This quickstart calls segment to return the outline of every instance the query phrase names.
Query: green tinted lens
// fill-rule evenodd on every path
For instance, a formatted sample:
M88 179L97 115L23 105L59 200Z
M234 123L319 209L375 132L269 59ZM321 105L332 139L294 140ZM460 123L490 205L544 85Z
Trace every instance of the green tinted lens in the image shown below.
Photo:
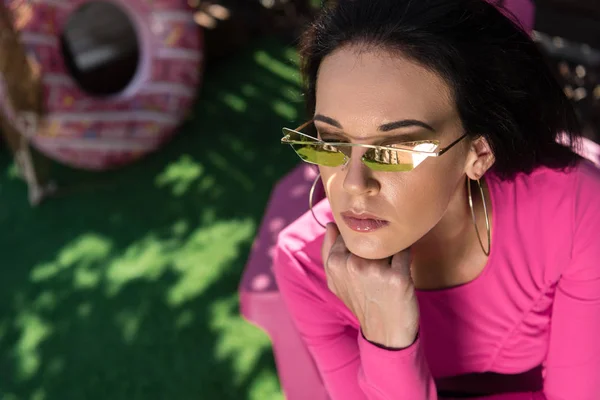
M364 164L374 171L401 172L407 172L412 170L415 166L410 153L383 149L369 149L362 158Z
M292 146L295 151L304 161L322 166L335 167L345 164L345 155L333 147L325 144L318 143L308 144L293 144Z
M396 150L388 148L377 148L375 149L369 149L364 155L362 159L365 165L375 171L398 172L407 172L413 170L429 156L423 154L406 151ZM438 146L436 142L416 142L414 143L405 143L401 145L404 148L419 151L431 152L435 151Z
M306 162L322 166L335 167L342 165L346 162L346 156L334 146L329 145L314 138L288 129L284 129L285 139L291 146L301 159Z

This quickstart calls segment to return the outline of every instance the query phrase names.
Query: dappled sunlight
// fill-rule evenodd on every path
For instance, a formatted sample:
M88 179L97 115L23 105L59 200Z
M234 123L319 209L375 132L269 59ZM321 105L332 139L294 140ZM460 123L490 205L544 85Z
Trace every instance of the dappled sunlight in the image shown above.
M172 286L167 295L167 303L172 306L179 306L195 297L202 292L211 284L221 277L225 271L225 267L240 256L240 244L252 242L255 229L253 222L249 220L233 221L219 222L204 229L200 229L193 233L173 256L173 270L178 273L177 282Z
M46 393L47 392L42 389L37 389L32 393L31 397L28 398L31 400L52 400L50 399L49 399ZM21 398L11 393L6 393L8 394L3 395L2 400L21 400Z
M116 296L127 285L136 281L144 281L150 283L159 279L170 266L172 259L172 255L176 253L180 244L180 240L176 237L165 239L159 238L157 234L151 233L132 244L125 249L122 254L107 261L105 277L106 286L105 291L107 296L112 297Z
M194 314L190 309L185 309L178 314L175 320L175 325L177 329L184 329L192 325L193 324L195 319Z
M255 229L253 220L230 220L221 220L207 226L202 226L191 232L184 221L175 222L171 230L172 236L163 237L152 232L118 252L107 238L95 234L85 234L58 252L55 260L38 265L31 272L30 279L39 285L40 291L33 301L20 300L21 309L16 316L14 329L19 332L13 354L17 370L16 377L21 381L27 381L39 374L44 363L40 348L55 332L51 318L52 312L65 304L73 304L68 300L79 290L95 291L94 301L81 302L68 313L87 319L100 305L117 296L131 285L142 283L150 285L169 274L171 283L164 291L163 302L175 312L174 329L188 328L196 321L192 309L179 309L185 304L193 301L204 292L228 271L232 262L240 257L240 247L251 242ZM113 324L124 344L132 344L137 340L139 332L145 322L153 318L153 309L143 303L135 307L129 306L118 311L107 324ZM220 326L227 330L223 335L238 338L234 346L243 347L247 340L248 325L235 313L236 296L229 298L227 315L221 310L213 314L211 326ZM262 343L260 347L253 346L247 349L244 358L231 360L243 368L239 380L251 369L250 358L255 357L268 346L268 340L258 335ZM51 290L56 282L72 282L73 292L67 294ZM0 326L0 338L6 334L8 324L4 320ZM62 368L61 361L46 366L55 371Z
M297 84L300 79L300 74L297 67L288 63L283 62L279 59L274 57L266 51L257 51L254 55L254 59L257 64L267 69L271 72L286 80L290 83ZM298 58L294 53L288 53L290 57L288 58L294 60Z
M93 270L100 263L104 261L111 251L111 243L109 239L95 234L84 234L73 243L67 246L60 252L54 262L46 263L34 267L30 275L32 282L41 282L50 279L55 278L62 273L71 268L76 267L78 271L74 274L75 282L75 287L85 288L90 285L97 286L99 275Z
M0 273L0 352L1 400L85 398L91 400L143 398L211 398L245 400L283 400L267 335L239 316L237 290L246 259L274 183L298 162L279 144L281 126L298 123L302 99L295 51L268 40L256 50L245 52L235 61L208 72L197 105L180 133L162 150L125 169L95 174L54 166L74 186L34 210L26 204L26 189L5 149L0 149L0 252L5 255Z
M262 368L254 378L256 384L250 387L249 393L247 395L248 398L255 399L284 400L286 400L282 393L277 376Z
M51 311L55 309L59 301L58 297L53 291L47 290L43 290L32 303L32 310L39 313Z
M182 237L187 230L182 222L174 224L173 237L162 239L155 235L151 234L128 247L121 256L113 257L106 268L106 294L111 297L117 295L126 285L136 281L152 282L162 278L163 274L168 270L176 276L176 281L166 294L166 301L171 306L179 306L199 294L223 274L227 265L240 256L240 244L251 242L255 229L252 220L244 221L221 221L205 227L199 228L184 238Z
M145 310L145 312L138 310L134 311L130 310L124 310L117 313L115 317L115 322L121 332L124 342L129 344L134 342L143 319L147 317L149 310Z
M259 97L260 93L259 89L254 85L250 84L244 84L240 89L241 93L245 96L249 98Z
M265 371L256 371L255 367L264 350L269 350L271 345L269 338L263 331L248 323L241 317L237 311L238 300L236 294L231 297L214 302L211 308L211 321L210 326L219 337L215 350L215 356L220 360L230 360L236 374L234 375L235 383L239 384L243 381L248 379L251 374L261 374ZM276 380L267 384L270 388L266 387L260 389L264 396L265 391L270 394L267 399L276 399L279 391ZM251 347L247 346L248 341L255 344Z
M246 111L248 106L247 102L241 97L237 95L229 93L221 93L219 97L221 101L232 109L238 112L242 113Z
M28 310L20 312L15 318L16 327L22 332L14 350L16 361L16 378L20 381L31 379L38 371L42 363L42 358L39 352L39 348L44 341L52 334L53 329L51 323L42 318L34 312Z
M195 161L190 155L182 155L178 160L169 164L161 174L157 176L156 181L157 187L162 188L167 186L171 188L173 195L178 197L184 195L192 185L195 182L203 175L205 169L200 163Z
M304 96L302 91L300 90L298 86L291 86L287 85L282 87L281 96L282 100L289 106L300 103L303 104L304 100ZM298 110L295 106L294 108L297 114Z
M240 188L246 190L244 191L250 192L254 189L255 185L253 181L249 175L252 171L247 171L245 172L240 169L235 167L230 161L231 160L220 154L215 152L212 152L208 154L209 161L214 165L219 168L227 171L229 175L229 178L231 178L240 185Z
M295 107L286 102L278 100L274 101L272 106L275 113L276 113L283 118L290 120L298 120L298 113Z
M236 136L228 133L224 133L221 138L222 142L229 146L232 151L242 160L249 162L255 161L257 156L257 152L252 148L247 147L245 143Z
M6 174L6 175L10 180L14 180L21 179L21 176L16 164L17 163L11 163L11 164L8 169L7 167Z

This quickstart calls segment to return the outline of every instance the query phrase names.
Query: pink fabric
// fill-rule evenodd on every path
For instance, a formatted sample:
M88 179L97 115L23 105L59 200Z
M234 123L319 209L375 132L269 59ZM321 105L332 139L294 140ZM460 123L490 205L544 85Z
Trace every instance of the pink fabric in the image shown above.
M488 373L521 374L543 365L544 377L537 389L535 379L528 382L532 389L480 398L500 400L597 400L600 393L600 249L600 173L591 163L583 162L576 168L562 172L542 168L529 175L522 174L512 181L502 181L489 173L487 177L493 209L493 244L488 264L478 278L468 284L444 290L417 292L421 315L419 340L411 347L401 351L384 350L369 343L361 336L358 321L339 299L328 290L320 254L324 231L308 212L280 233L277 249L275 272L280 291L298 330L314 359L331 399L356 400L363 399L428 400L438 398L436 385L453 380L453 376ZM484 379L459 380L453 390L472 393L475 387L485 395ZM314 208L320 221L332 221L329 203L324 200ZM490 382L489 393L497 393L494 387Z

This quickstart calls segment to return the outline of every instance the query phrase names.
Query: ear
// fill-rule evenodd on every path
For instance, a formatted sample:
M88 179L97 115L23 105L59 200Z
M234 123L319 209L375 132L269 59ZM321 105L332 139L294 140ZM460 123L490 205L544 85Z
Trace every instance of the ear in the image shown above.
M465 172L470 179L475 180L479 180L493 165L495 161L495 157L487 140L483 137L479 137L472 141L468 156L467 157L465 168Z

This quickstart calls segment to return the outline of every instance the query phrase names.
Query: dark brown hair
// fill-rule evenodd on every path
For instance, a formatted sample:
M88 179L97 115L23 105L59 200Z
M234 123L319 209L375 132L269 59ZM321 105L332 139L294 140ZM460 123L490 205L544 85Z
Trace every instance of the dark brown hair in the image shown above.
M483 136L489 141L496 158L495 170L502 178L509 178L520 172L529 172L539 166L562 168L573 165L578 158L571 150L556 143L557 133L567 133L573 142L580 130L575 112L552 73L539 48L523 30L492 5L482 0L339 0L324 9L303 37L301 47L302 69L306 84L306 98L309 116L314 114L318 70L323 59L342 46L353 44L395 51L438 73L452 88L459 113L467 133L472 137Z

